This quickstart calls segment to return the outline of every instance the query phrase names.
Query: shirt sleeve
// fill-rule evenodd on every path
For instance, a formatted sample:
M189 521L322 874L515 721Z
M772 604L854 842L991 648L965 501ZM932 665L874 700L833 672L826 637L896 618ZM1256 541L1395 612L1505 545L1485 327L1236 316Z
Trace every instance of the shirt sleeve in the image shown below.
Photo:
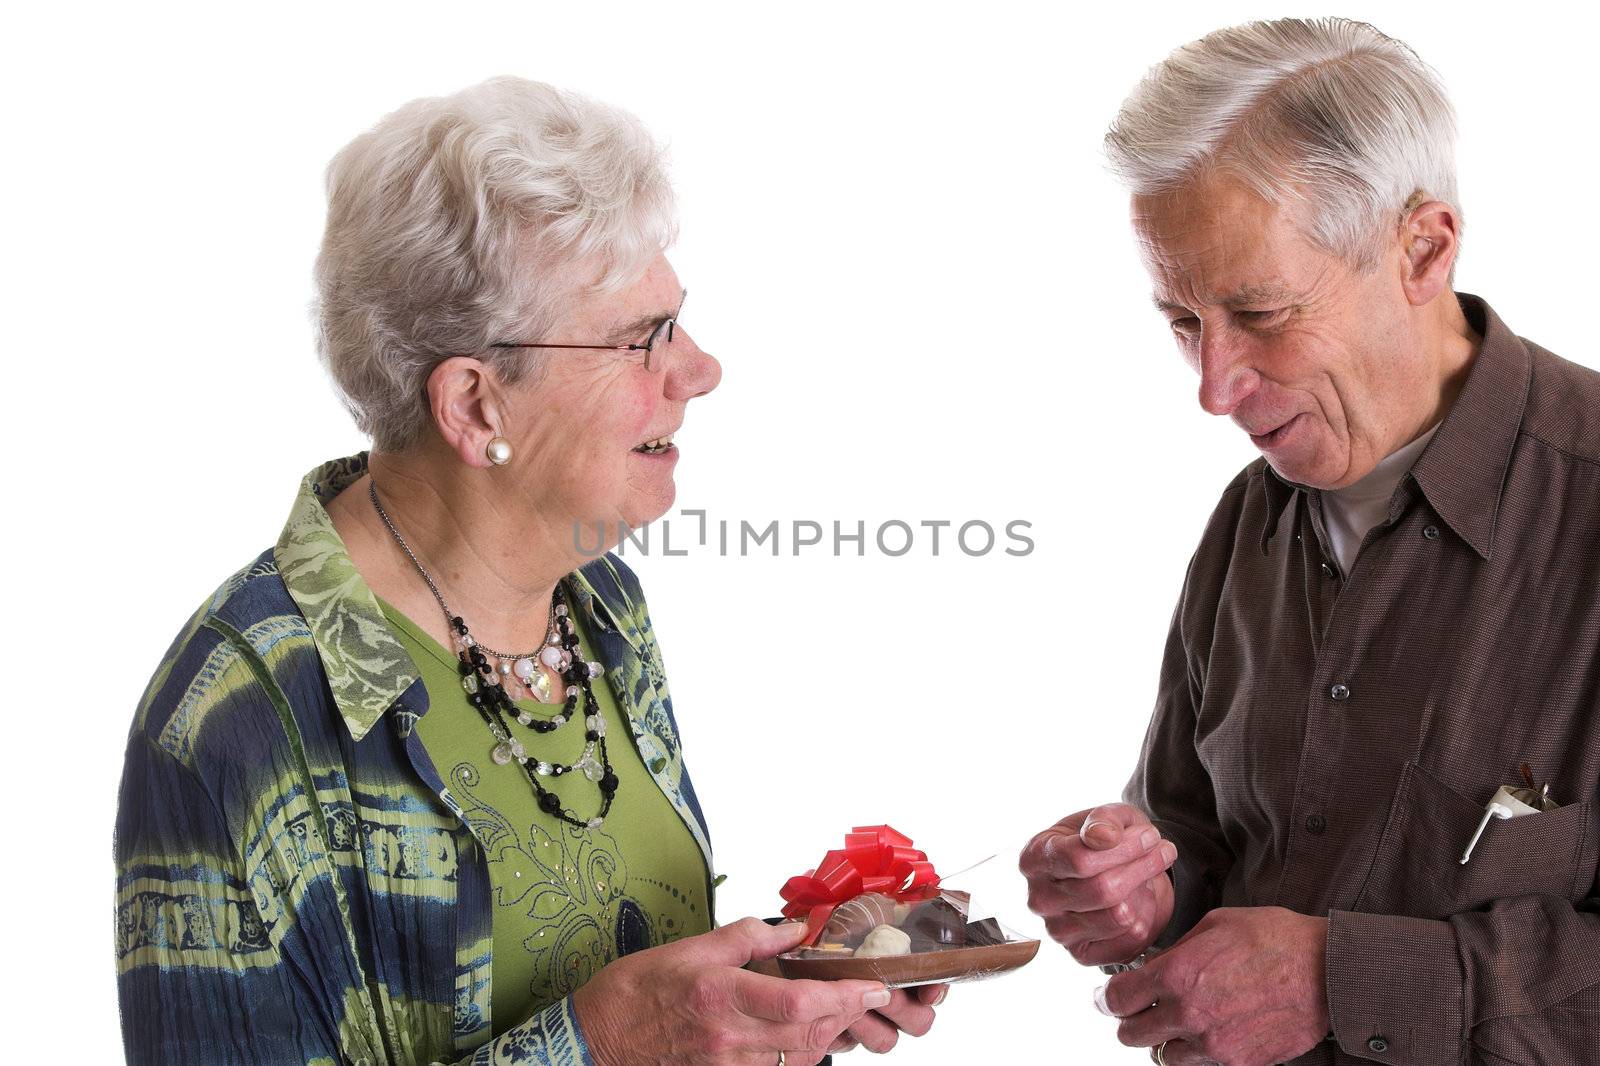
M1598 890L1578 905L1556 896L1516 896L1497 900L1486 908L1440 920L1336 911L1330 915L1326 967L1330 1013L1335 1036L1344 1052L1359 1058L1404 1066L1446 1063L1538 1062L1543 1066L1576 1066L1593 1063L1600 1036L1600 894Z
M568 996L533 1014L530 1018L483 1045L451 1066L504 1066L510 1064L533 1066L593 1066L593 1061L573 1007L572 998ZM434 1063L430 1066L447 1066L443 1063Z
M136 728L128 740L115 832L117 982L126 1061L133 1066L218 1066L259 1062L334 1064L340 1061L337 1041L303 993L303 986L282 958L260 916L219 809L191 771Z
M1156 703L1132 778L1124 791L1124 800L1146 812L1165 838L1176 844L1177 858L1169 871L1174 883L1174 913L1167 927L1155 940L1156 946L1167 947L1188 932L1205 913L1218 905L1223 883L1235 860L1220 827L1211 779L1195 748L1196 720L1203 684L1193 664L1200 660L1194 635L1185 624L1195 593L1196 553L1185 579L1184 589L1172 619L1161 666Z

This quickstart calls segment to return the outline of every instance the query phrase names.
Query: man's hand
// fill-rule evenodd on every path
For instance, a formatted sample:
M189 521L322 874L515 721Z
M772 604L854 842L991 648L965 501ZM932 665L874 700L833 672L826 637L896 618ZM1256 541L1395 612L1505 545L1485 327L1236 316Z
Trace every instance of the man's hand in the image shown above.
M1176 846L1164 840L1143 812L1128 804L1115 803L1075 813L1037 835L1023 850L1019 865L1030 884L1029 908L1045 918L1048 933L1085 966L1128 961L1147 948L1170 921L1174 904L1172 883L1165 872L1176 858Z
M1269 1066L1301 1056L1323 1039L1329 1030L1325 969L1327 920L1276 907L1223 908L1209 912L1184 938L1137 970L1114 976L1097 996L1109 1013L1122 1019L1118 1038L1128 1046L1151 1047L1166 1043L1162 1058L1170 1066L1193 1066L1212 1062L1230 1066Z
M902 1032L917 1038L928 1033L935 1019L934 1008L943 1001L950 987L946 984L923 985L910 990L894 989L892 1001L888 1005L869 1012L852 1025L829 1049L830 1053L846 1052L860 1046L876 1054L886 1053L895 1047Z

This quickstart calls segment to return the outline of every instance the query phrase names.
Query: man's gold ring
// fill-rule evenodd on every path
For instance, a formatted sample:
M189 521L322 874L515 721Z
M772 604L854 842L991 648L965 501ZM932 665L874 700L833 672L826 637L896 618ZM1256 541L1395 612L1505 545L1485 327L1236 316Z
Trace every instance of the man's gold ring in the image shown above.
M1152 1057L1157 1066L1167 1066L1164 1056L1164 1053L1167 1042L1164 1041L1152 1049Z

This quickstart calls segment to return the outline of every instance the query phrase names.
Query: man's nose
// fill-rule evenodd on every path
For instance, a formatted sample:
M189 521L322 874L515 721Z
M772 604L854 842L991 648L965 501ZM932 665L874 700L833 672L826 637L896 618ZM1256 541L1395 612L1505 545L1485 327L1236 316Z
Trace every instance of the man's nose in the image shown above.
M1200 371L1201 379L1198 395L1200 406L1209 414L1221 416L1229 415L1259 386L1260 377L1248 364L1239 345L1227 337L1205 329L1200 340Z

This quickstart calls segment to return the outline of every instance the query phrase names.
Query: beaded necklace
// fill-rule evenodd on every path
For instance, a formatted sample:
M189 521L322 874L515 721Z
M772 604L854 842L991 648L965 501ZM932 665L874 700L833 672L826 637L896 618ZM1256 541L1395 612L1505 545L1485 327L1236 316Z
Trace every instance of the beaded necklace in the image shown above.
M592 693L591 680L603 674L601 663L583 661L562 587L558 583L553 591L548 632L544 646L535 654L500 653L478 644L464 620L450 609L439 589L410 548L380 503L374 481L369 478L369 496L381 520L427 584L444 614L456 644L462 688L496 740L489 756L501 766L515 761L524 769L541 810L579 828L600 829L611 808L619 784L608 758L605 722ZM580 759L569 765L533 758L511 730L510 719L540 734L554 732L577 715L580 696L585 710L586 744ZM500 678L516 677L538 698L551 687L540 665L551 667L565 681L563 709L550 719L537 719L516 707ZM560 797L545 787L541 778L559 777L576 772L597 784L602 800L597 814L587 820L563 807Z

